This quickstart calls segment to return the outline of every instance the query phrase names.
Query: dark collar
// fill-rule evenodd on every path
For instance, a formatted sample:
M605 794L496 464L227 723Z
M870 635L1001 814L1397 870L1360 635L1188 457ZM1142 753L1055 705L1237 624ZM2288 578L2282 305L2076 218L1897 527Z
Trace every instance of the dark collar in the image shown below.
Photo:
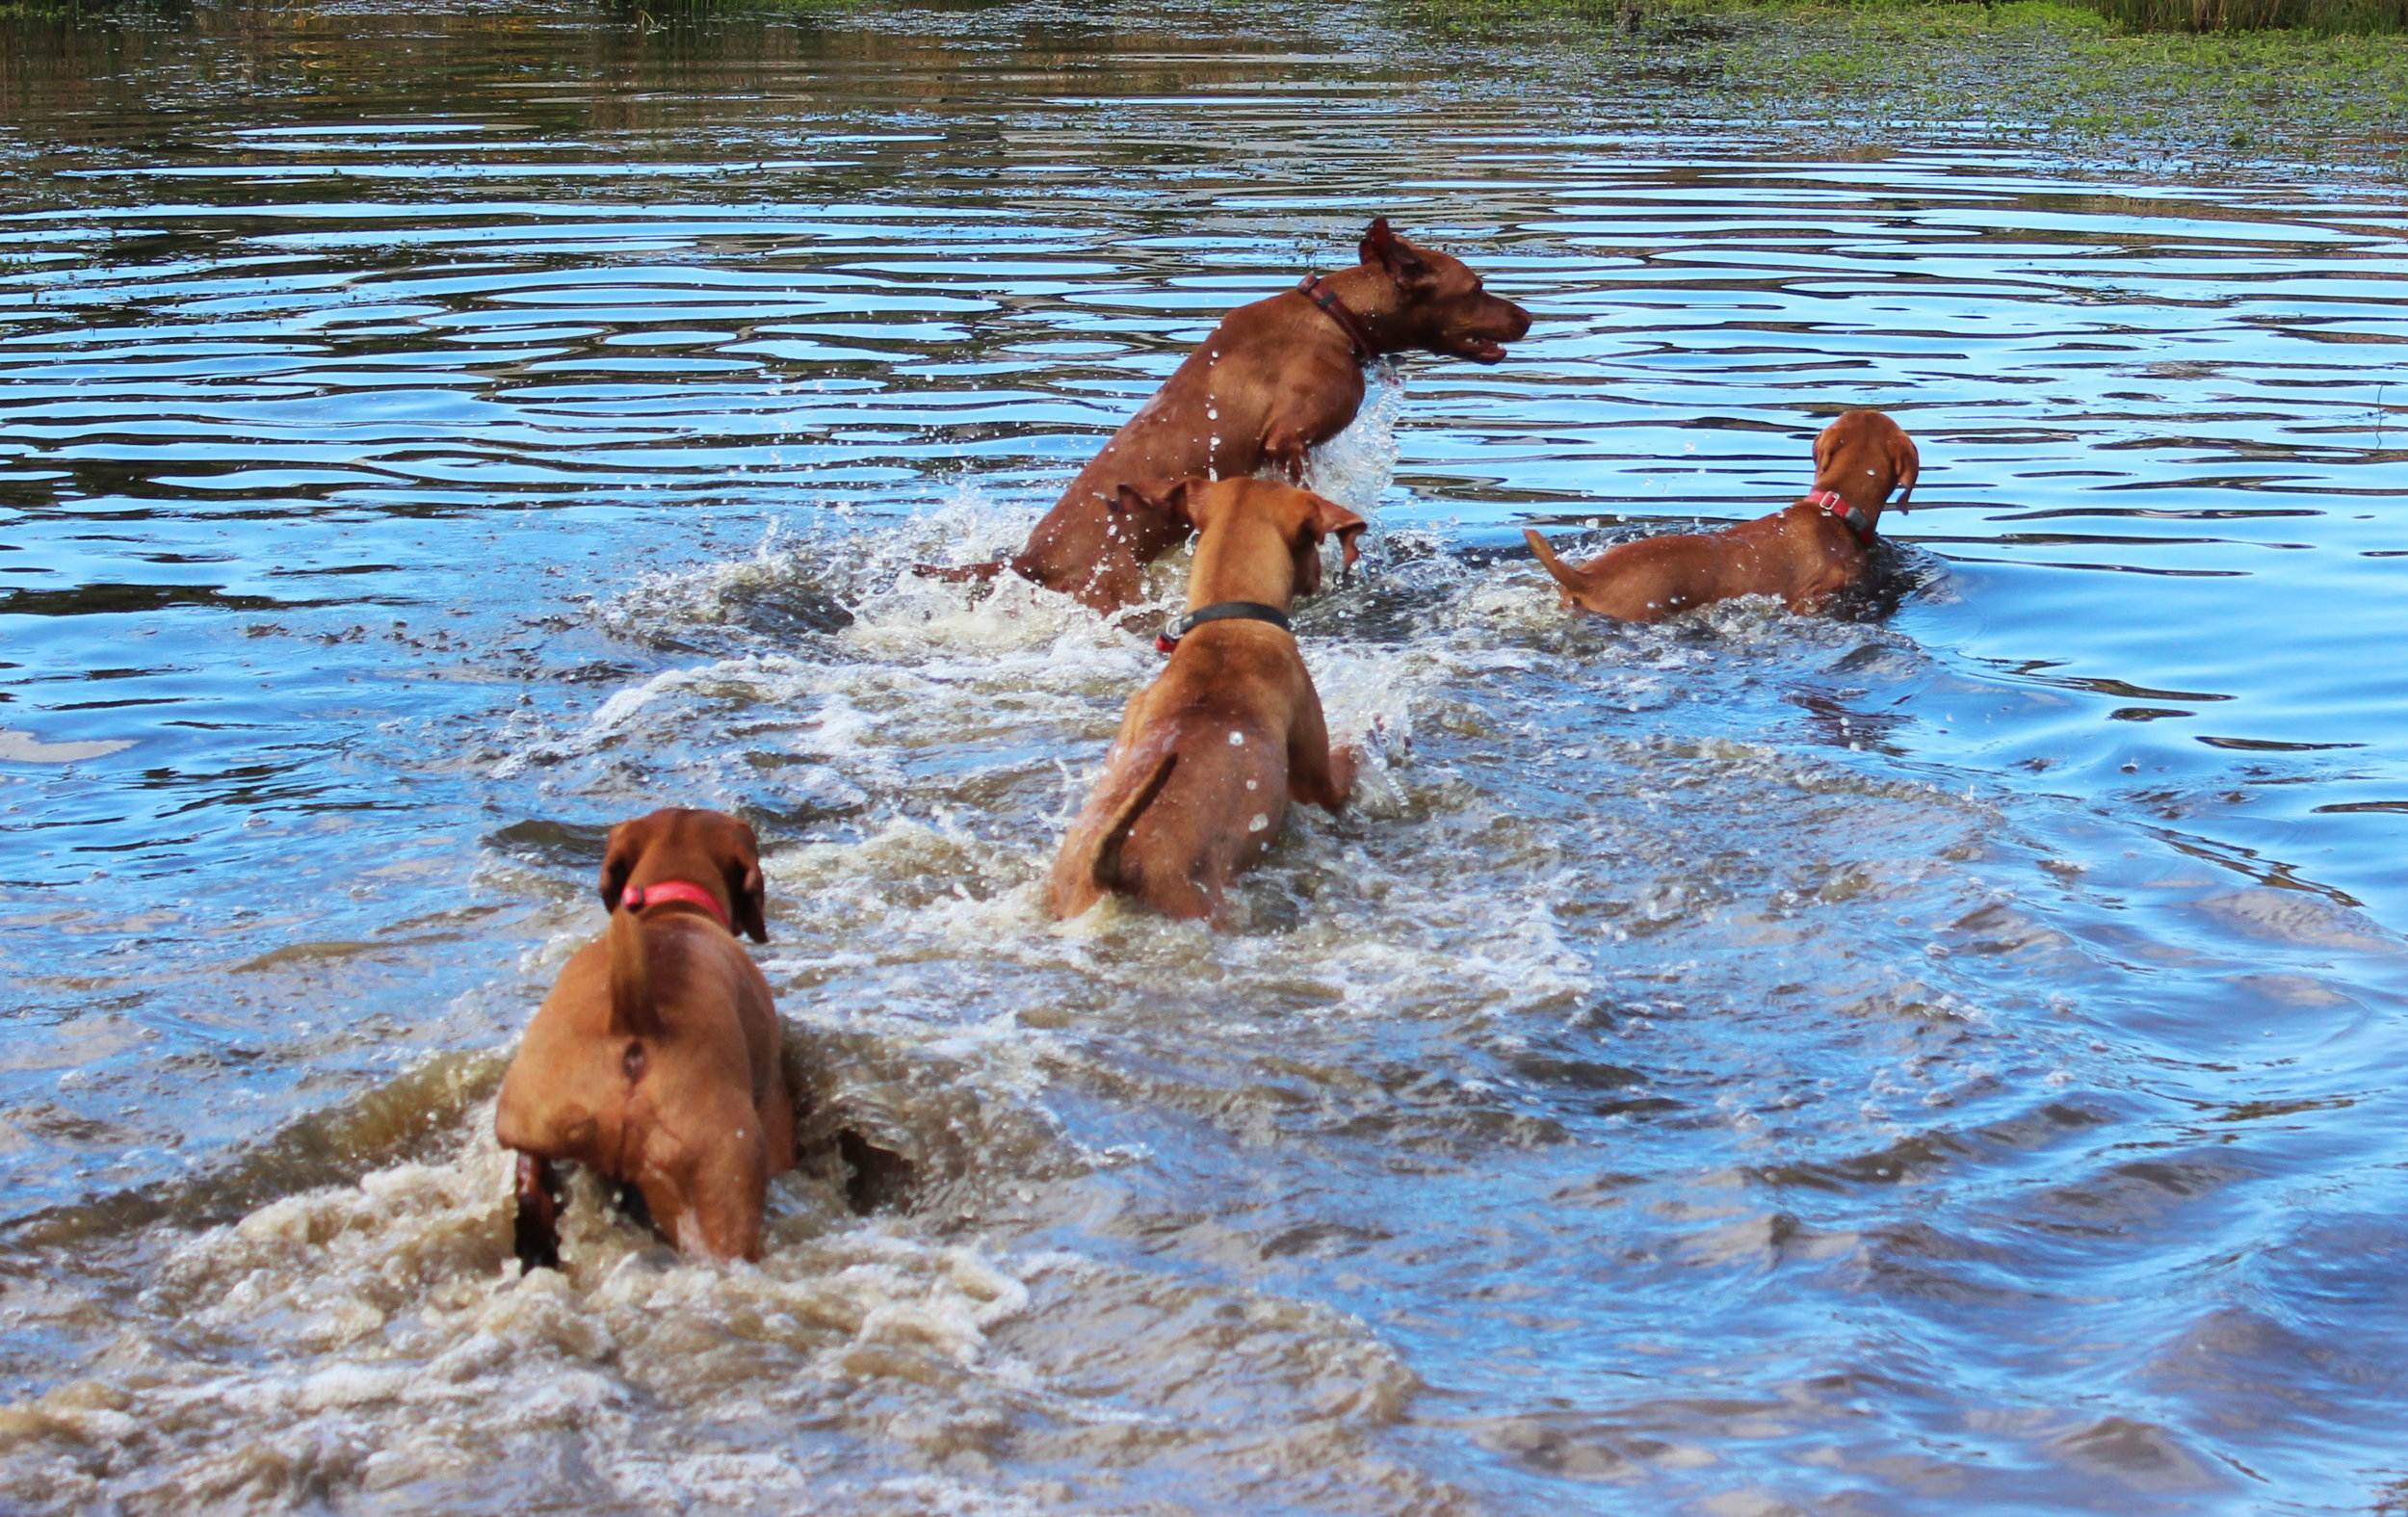
M1864 547L1871 548L1876 539L1874 527L1864 511L1834 491L1820 490L1802 498L1805 503L1814 505L1845 524Z
M1269 623L1293 635L1293 627L1287 615L1271 605L1247 601L1229 601L1210 604L1190 613L1156 637L1157 650L1166 654L1175 650L1182 639L1202 623L1227 619L1246 619Z
M1380 353L1363 322L1318 275L1307 275L1295 289L1334 320L1346 333L1359 364L1368 366L1375 361Z

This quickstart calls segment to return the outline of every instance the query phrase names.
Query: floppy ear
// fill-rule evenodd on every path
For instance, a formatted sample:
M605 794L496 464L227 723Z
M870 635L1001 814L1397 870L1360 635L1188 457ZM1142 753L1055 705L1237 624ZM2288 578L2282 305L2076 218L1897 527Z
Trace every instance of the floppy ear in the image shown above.
M1901 511L1909 510L1908 502L1919 475L1919 453L1913 441L1902 431L1894 434L1890 448L1890 463L1898 484L1898 493L1895 503Z
M1312 524L1317 543L1335 534L1342 542L1342 570L1350 569L1359 558L1358 539L1369 525L1361 516L1315 493L1312 497Z
M1197 530L1189 509L1191 487L1202 482L1191 476L1171 480L1161 479L1123 483L1117 486L1110 508L1116 514L1142 510L1160 512L1171 522L1191 532Z
M1375 265L1383 269L1400 284L1413 284L1428 277L1427 266L1417 251L1409 244L1395 236L1386 218L1382 216L1373 219L1359 246L1359 261L1366 266Z
M1817 434L1812 447L1812 459L1817 477L1819 480L1827 464L1828 457L1837 424L1833 423Z
M598 880L598 893L607 912L615 912L627 880L648 843L648 828L643 818L615 824L608 836L605 854Z
M723 878L730 899L733 928L758 943L767 942L765 915L766 895L764 875L758 861L757 836L747 824L736 823L736 843L722 862Z

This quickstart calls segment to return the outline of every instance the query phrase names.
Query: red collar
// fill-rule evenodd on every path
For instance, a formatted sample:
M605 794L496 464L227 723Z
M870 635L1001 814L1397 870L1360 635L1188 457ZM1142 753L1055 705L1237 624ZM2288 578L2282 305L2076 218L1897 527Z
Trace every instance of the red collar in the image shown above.
M1871 522L1861 510L1855 507L1835 491L1819 490L1803 497L1802 501L1826 511L1848 527L1863 546L1870 548L1875 540L1875 532Z
M1296 289L1334 320L1346 332L1359 364L1369 366L1378 357L1378 351L1363 322L1318 275L1308 275L1300 280Z
M716 897L704 887L685 880L669 879L623 889L619 899L619 907L631 911L669 902L683 902L704 907L720 926L731 930L728 915Z

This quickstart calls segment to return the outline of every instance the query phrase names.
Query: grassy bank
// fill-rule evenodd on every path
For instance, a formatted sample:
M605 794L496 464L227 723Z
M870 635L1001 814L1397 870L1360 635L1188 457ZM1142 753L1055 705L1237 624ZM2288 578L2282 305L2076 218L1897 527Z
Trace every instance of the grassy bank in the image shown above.
M2297 31L2316 36L2394 35L2408 31L2408 0L2071 0L2065 9L2091 12L2110 28L2129 33L2235 33L2270 30ZM1549 15L1627 31L1641 30L1681 13L1738 9L1840 9L1870 13L1979 10L1986 18L2023 7L2024 0L1829 0L1819 6L1801 6L1794 0L1455 0L1443 6L1407 0L1407 6L1471 30Z
M1947 0L1386 0L1391 17L1475 52L1505 41L1550 59L1550 66L1610 69L1626 79L1662 78L1656 104L1665 130L1709 116L1800 139L1838 156L1875 156L1903 142L1974 137L2043 147L2084 161L2151 167L2173 160L2207 167L2270 162L2346 165L2408 178L2408 37L2296 31L2130 31L2086 5L2025 0L1989 6Z
M2226 32L2270 29L2295 29L2321 35L2362 34L2397 34L2408 29L2408 0L2088 0L2092 7L2112 22L2132 31Z

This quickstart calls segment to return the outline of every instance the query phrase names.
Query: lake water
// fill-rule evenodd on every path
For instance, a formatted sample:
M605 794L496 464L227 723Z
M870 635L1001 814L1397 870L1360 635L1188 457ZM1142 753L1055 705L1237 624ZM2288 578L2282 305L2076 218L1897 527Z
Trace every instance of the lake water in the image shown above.
M2408 1035L2406 666L2408 224L2397 185L2339 170L2085 171L1992 127L1798 137L1688 90L1675 42L1551 57L1416 33L1381 6L903 7L725 15L364 2L0 27L0 1506L37 1512L1692 1513L2357 1512L2408 1499ZM1320 485L1377 515L1365 571L1298 621L1334 729L1384 735L1351 812L1296 812L1228 936L1116 911L1063 929L1043 915L1041 876L1128 697L1160 665L1147 641L1020 585L981 603L904 570L1005 548L1221 311L1341 262L1375 212L1472 262L1538 322L1499 368L1413 357L1316 465ZM737 810L769 846L772 980L791 1027L814 1163L781 1187L761 1268L684 1267L584 1197L562 1275L513 1279L489 1097L516 1030L599 914L590 880L608 824L667 802ZM1656 629L1569 620L1518 540L1530 521L1575 540L1773 510L1804 487L1812 432L1853 405L1887 407L1921 440L1924 484L1888 531L1887 594L1852 620L1736 604Z

